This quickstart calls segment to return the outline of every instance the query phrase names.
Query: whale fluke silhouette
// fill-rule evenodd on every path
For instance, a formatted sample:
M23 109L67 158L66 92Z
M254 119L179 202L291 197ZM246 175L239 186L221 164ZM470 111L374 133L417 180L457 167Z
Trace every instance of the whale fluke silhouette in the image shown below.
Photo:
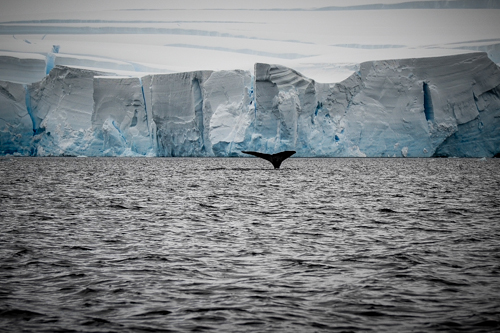
M272 163L275 169L279 169L281 164L283 161L291 156L297 152L293 151L285 151L274 154L268 154L250 151L240 151L243 153L253 155L260 158L264 159Z

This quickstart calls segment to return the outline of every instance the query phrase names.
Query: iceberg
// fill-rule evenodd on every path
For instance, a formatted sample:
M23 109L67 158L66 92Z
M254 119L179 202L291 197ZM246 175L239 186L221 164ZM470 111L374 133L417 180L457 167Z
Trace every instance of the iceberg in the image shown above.
M197 71L166 74L150 74L142 77L118 76L112 73L57 64L41 81L26 85L6 80L0 82L0 127L1 141L0 154L14 154L40 156L243 156L242 151L257 151L269 154L293 149L301 157L491 157L500 154L500 69L483 52L448 56L363 62L351 76L339 83L319 83L290 68L276 64L256 63L253 72L241 70Z

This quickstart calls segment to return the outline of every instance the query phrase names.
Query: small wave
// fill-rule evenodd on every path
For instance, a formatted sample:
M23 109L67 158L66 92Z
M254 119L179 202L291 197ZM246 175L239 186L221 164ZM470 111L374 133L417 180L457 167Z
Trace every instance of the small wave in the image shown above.
M379 212L386 213L400 213L398 212L388 208L382 208L378 210Z
M113 209L122 210L120 209L127 210L139 210L144 209L144 207L136 205L127 206L122 204L113 204L106 206Z
M149 311L142 313L140 313L133 316L136 317L142 317L159 316L164 316L168 315L172 313L172 311L166 310L155 310L153 311Z
M88 287L78 292L77 294L82 295L92 295L100 292L100 291L95 289L89 288Z
M82 323L80 324L83 326L100 326L112 324L111 322L105 319L99 318L90 318Z
M473 324L473 326L491 329L499 329L500 327L500 321L498 320L482 320Z
M127 290L122 288L118 288L111 291L114 294L119 294L127 292L125 291Z
M46 315L36 312L27 310L17 309L10 309L6 310L0 311L0 317L5 318L13 318L18 319L29 320L36 317L44 316Z
M129 208L123 205L119 204L111 204L113 205L108 205L109 208L120 209L129 209Z
M33 217L39 220L44 221L55 219L57 217L50 215L48 215L42 212L35 211L28 214L28 216Z
M119 239L106 239L104 240L103 241L103 242L110 243L122 243L123 241Z
M463 326L462 324L457 322L451 321L445 321L443 322L431 325L429 325L433 328L440 330L447 330L445 331L452 330L457 330Z
M136 257L131 257L120 259L115 259L110 261L110 262L115 263L120 263L130 261L137 261L143 259L140 257L134 256Z
M460 282L456 282L443 279L439 278L429 278L428 281L440 284L443 284L447 286L469 286L469 283Z
M84 273L71 273L67 275L67 277L74 278L81 278L86 276L86 274Z
M458 161L430 160L322 159L297 159L292 161L301 168L276 171L265 165L260 168L244 168L249 161L244 159L216 160L219 165L205 159L176 160L90 159L39 159L15 160L19 168L0 180L0 217L5 229L0 235L0 299L0 327L5 331L51 331L141 332L202 330L206 327L218 332L253 331L459 331L495 331L499 329L497 300L489 291L498 289L500 272L498 242L499 202L495 193L499 163L470 163L470 169L451 169ZM379 176L387 174L387 163L402 175L396 181ZM470 161L460 160L465 168ZM453 190L444 195L445 187Z
M14 257L19 257L27 255L31 253L32 251L28 249L25 248L20 250L14 254Z
M72 250L90 251L91 251L94 249L82 246L65 246L65 248L68 248Z
M362 316L375 317L381 316L385 316L388 315L382 312L376 311L371 310L373 311L368 311L356 312L355 314Z
M208 204L200 203L199 203L199 206L207 208L215 209L219 209L216 207Z
M201 308L195 308L185 309L184 311L188 313L204 313L209 312L224 311L241 312L248 313L248 310L242 308L236 307L203 307Z
M459 215L463 216L464 214L464 213L457 210L446 210L447 213L453 215Z
M212 315L201 315L203 316L194 317L193 320L197 321L201 321L218 322L223 322L227 321L227 318L222 316Z

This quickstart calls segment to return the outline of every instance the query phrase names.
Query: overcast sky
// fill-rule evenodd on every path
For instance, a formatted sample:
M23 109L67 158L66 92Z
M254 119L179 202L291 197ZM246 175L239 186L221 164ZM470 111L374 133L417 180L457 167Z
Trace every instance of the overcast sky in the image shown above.
M500 9L385 9L381 10L313 11L309 9L336 6L350 6L382 3L391 4L406 2L401 0L310 0L306 1L284 0L227 1L223 0L200 1L186 0L161 1L45 0L2 0L0 6L0 53L25 57L46 56L54 44L60 46L59 63L95 68L144 72L173 72L203 69L240 69L251 70L256 62L277 63L294 68L320 81L327 82L338 80L351 74L357 63L373 60L437 56L489 49L492 55L500 54ZM277 11L265 9L299 9L304 10L292 11ZM469 1L468 5L480 2Z
M1 16L10 15L33 13L68 12L86 10L100 10L146 8L181 9L201 9L214 8L235 9L242 8L255 9L278 8L313 8L331 6L347 6L385 3L383 4L409 2L404 0L325 0L310 0L306 1L290 0L215 0L206 1L194 0L148 0L144 1L128 0L108 0L104 1L96 0L17 0L2 0L1 9Z

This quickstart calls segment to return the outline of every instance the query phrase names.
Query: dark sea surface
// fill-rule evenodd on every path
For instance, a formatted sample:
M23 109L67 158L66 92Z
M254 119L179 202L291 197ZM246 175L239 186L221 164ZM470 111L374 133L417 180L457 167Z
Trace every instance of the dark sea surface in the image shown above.
M500 159L287 159L278 171L268 162L255 158L0 158L0 332L192 332L350 332L426 332L443 331L492 332L500 330Z

